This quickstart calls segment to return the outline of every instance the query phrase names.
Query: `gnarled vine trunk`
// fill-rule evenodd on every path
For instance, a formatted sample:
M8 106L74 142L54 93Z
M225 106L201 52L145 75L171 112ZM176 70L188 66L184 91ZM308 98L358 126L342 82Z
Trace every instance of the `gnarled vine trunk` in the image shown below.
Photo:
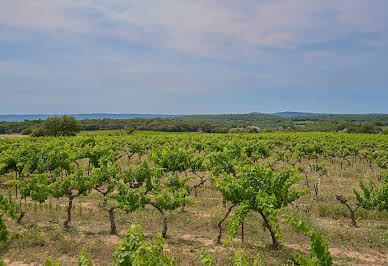
M242 223L241 226L241 240L243 244L244 242L244 223Z
M264 214L265 213L259 212L261 215L263 219L266 226L266 227L270 233L272 240L272 246L277 249L279 249L281 248L281 244L280 243L277 239L275 234L270 223L269 222L267 218Z
M23 218L25 215L25 211L22 210L22 198L20 197L19 201L20 215L17 220L17 223L20 224L21 224L21 222Z
M117 232L115 222L115 212L114 214L115 207L113 207L108 210L111 226L111 234L117 234Z
M69 229L69 225L71 221L71 212L73 204L73 202L74 198L75 198L81 195L81 193L79 193L75 195L73 195L69 193L69 194L68 198L69 196L67 211L67 218L64 223L64 226L67 231Z
M217 241L216 244L220 244L221 243L222 231L222 224L226 219L232 210L236 205L237 204L234 204L230 206L222 219L218 224L219 232L217 237Z
M194 194L196 198L198 196L197 189L197 188L205 184L205 182L208 182L206 181L213 179L211 177L204 179L205 178L201 178L201 182L198 182L200 183L194 185L193 187L194 189Z
M167 224L167 217L165 211L157 205L155 203L151 202L150 204L160 212L163 218L163 222L162 237L165 238L166 238L167 230L168 229Z

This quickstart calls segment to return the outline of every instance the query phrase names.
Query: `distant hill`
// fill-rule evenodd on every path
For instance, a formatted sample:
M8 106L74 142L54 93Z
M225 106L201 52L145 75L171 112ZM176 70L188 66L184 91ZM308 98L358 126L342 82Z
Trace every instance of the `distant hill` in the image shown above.
M238 127L248 125L252 125L264 128L276 128L280 126L297 125L309 125L325 123L331 124L348 123L378 123L385 126L388 126L388 114L316 114L304 115L307 113L296 113L299 115L289 116L283 114L290 114L293 112L282 112L277 115L273 114L253 113L247 114L233 114L211 115L189 115L172 118L181 121L208 121L208 122L220 124L231 127Z
M277 112L275 113L270 113L273 115L284 117L295 117L304 116L308 116L325 115L322 113L315 113L299 112Z
M283 117L289 117L306 116L310 116L321 115L321 113L316 113L302 112L298 112L287 111L283 112L267 113L257 112L253 112L249 113L249 115L253 114L258 115L273 115Z
M78 120L82 120L91 119L95 120L106 119L126 119L143 118L147 119L156 118L171 118L179 116L177 115L152 114L112 114L103 113L99 114L68 114L66 115L71 116ZM0 121L15 122L20 122L26 120L44 120L50 117L61 116L64 114L54 114L50 115L44 114L35 114L33 115L0 115Z
M255 113L249 114L232 114L210 115L189 115L173 118L174 120L185 121L191 121L195 122L202 121L207 121L211 123L221 124L229 127L233 127L249 125L253 125L265 128L273 127L276 123L285 122L287 118L280 117L269 114Z

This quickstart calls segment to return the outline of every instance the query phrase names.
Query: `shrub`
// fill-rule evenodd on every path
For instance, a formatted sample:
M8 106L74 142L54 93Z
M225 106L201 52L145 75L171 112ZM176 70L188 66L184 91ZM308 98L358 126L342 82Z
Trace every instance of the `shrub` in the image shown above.
M229 130L229 133L260 133L261 131L261 129L255 126L248 126L244 128L240 127L241 128L233 128Z
M63 136L75 136L81 129L81 125L79 121L72 117L69 117L65 115L66 116L60 117L54 117L46 119L41 127L32 131L32 136L36 137L47 136L56 136L54 137Z
M43 129L45 128L36 128L38 129L34 129L32 132L31 136L36 137L40 137L47 136L47 134L45 130Z
M144 265L175 265L175 258L169 256L163 247L164 243L164 239L159 235L152 241L146 242L145 238L140 225L133 225L128 231L124 240L116 247L116 251L113 255L114 259L114 263L113 265L117 266Z
M31 135L33 131L34 130L30 127L28 128L27 128L21 131L21 134L24 135Z
M305 222L301 221L289 216L285 216L291 226L296 230L300 231L304 233L311 238L311 248L307 258L299 253L295 254L294 261L297 265L302 265L311 266L315 265L330 266L333 264L331 254L330 254L326 240L318 233L314 230L308 227Z

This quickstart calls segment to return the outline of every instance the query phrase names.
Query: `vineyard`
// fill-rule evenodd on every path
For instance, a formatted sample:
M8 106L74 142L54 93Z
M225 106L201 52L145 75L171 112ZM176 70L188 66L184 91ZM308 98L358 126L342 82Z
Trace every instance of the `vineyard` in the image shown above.
M0 260L10 265L28 264L65 265L181 265L330 265L334 264L353 265L388 265L388 135L373 134L305 133L217 134L185 133L137 133L127 136L103 136L0 138Z

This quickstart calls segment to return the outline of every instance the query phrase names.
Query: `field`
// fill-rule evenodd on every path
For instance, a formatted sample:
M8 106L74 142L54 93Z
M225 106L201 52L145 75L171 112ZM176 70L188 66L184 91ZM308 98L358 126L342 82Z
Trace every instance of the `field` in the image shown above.
M185 132L172 132L152 131L135 131L131 136L135 137L156 136L174 136L174 135L178 136L189 135L194 135L199 134L201 133ZM126 136L128 135L125 130L98 130L94 131L82 131L78 133L78 136L87 136L91 137L102 136Z
M26 137L28 136L17 134L11 134L13 135L5 134L0 134L0 138L21 138Z
M371 179L377 187L382 187L388 176L386 171L388 164L388 135L364 134L306 133L220 134L136 132L128 136L122 131L102 131L98 132L81 132L78 137L58 138L0 138L0 193L17 212L13 220L4 213L3 219L8 224L9 240L0 244L0 256L8 265L43 265L47 259L59 261L60 265L77 265L80 252L84 251L90 255L94 265L108 265L114 262L115 247L122 241L131 225L140 224L149 242L163 229L165 213L167 229L164 254L176 258L177 265L201 265L201 251L205 249L217 265L234 265L236 252L247 256L248 266L254 261L266 265L293 265L296 252L306 256L311 246L310 238L290 226L285 216L291 216L302 221L326 240L335 265L388 265L388 215L386 205L362 204L354 213L357 226L353 225L348 208L335 198L337 194L343 196L352 209L357 206L354 188L362 195L359 180L368 186ZM264 217L268 218L281 246L275 249L268 227L262 226ZM230 207L231 212L222 224L222 244L217 244L218 226ZM279 193L274 190L279 188L274 182L264 185L259 182L269 177L278 182L286 180ZM244 189L245 183L238 180L257 178L258 182ZM247 199L255 201L255 206L242 208ZM255 190L264 192L258 198L248 198ZM264 207L257 207L263 198L269 204ZM272 186L273 195L260 186ZM112 212L117 232L112 229ZM17 219L24 212L22 220L18 224ZM281 199L281 206L272 206ZM71 221L68 215L70 201ZM235 221L241 221L234 227ZM289 199L282 199L287 194Z

